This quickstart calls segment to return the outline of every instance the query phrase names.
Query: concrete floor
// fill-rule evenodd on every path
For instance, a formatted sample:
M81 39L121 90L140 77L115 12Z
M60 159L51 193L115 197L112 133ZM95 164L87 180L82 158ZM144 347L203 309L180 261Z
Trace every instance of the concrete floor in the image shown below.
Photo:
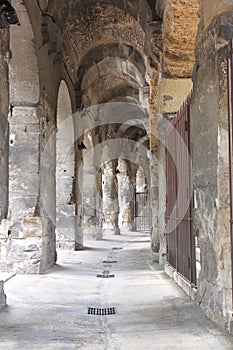
M53 268L49 274L38 276L24 276L18 275L7 282L5 289L8 299L8 307L0 313L0 350L18 349L23 350L49 349L116 350L150 350L175 349L222 350L233 349L233 338L229 337L207 318L203 313L183 292L177 285L162 272L157 264L153 262L153 257L150 251L149 237L134 232L127 235L113 237L100 241L87 243L88 249L80 252L58 251L58 265ZM102 316L88 315L88 307L104 308L116 307L116 315ZM103 272L116 275L114 278L97 278L96 275ZM105 259L118 261L117 263L107 264L102 263Z

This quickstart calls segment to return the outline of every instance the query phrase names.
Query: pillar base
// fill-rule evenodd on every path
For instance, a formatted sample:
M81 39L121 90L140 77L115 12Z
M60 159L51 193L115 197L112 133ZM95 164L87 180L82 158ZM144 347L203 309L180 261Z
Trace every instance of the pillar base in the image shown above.
M39 274L49 268L54 264L54 251L50 245L51 240L49 236L44 236L42 231L42 221L40 217L25 217L18 219L4 220L0 226L0 271L5 272L13 272L27 274ZM49 252L43 247L51 247L51 251Z
M120 229L119 227L115 227L117 228L113 228L113 234L116 235L120 235L121 234Z
M132 223L125 223L121 226L120 227L120 232L122 233L131 232L133 231L133 227Z
M101 240L103 237L103 229L101 227L97 227L92 226L88 227L84 227L83 230L83 235L84 239Z
M80 242L75 242L75 251L83 250L84 248L83 244L79 243Z
M103 230L104 236L119 235L121 234L119 227L115 227L117 228L106 228Z

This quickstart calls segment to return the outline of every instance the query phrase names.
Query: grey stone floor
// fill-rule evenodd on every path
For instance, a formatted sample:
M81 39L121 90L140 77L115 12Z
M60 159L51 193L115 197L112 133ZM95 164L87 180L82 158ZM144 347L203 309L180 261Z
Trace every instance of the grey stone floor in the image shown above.
M153 262L153 257L150 251L149 237L135 232L117 237L110 237L101 241L93 242L87 242L87 249L81 252L63 251L58 252L58 264L47 275L35 276L26 276L18 275L5 284L8 300L8 307L0 313L0 350L18 349L23 350L49 349L115 350L194 349L203 350L222 350L233 349L233 340L213 323L207 319L200 309L189 299L177 285L162 272L157 264ZM116 307L116 315L102 316L88 315L88 307L104 308ZM105 271L114 274L115 278L97 278L96 275ZM102 263L105 259L118 261L110 265Z

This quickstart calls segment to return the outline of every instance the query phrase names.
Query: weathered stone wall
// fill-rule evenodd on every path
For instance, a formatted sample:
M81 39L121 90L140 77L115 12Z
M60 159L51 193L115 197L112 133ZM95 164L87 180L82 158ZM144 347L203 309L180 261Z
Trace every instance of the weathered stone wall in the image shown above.
M6 30L1 30L0 37L0 194L1 192L0 201L0 220L7 216L8 204L8 123L7 121L9 104L8 87L8 71L7 56L9 56L8 31Z
M8 30L1 30L0 35L0 194L1 192L0 198L0 257L4 252L4 248L2 243L5 238L5 230L1 229L4 224L6 218L8 213L8 158L9 146L8 142L9 132L8 118L9 100L8 72L8 64L7 55L10 59L9 42L8 44L9 35ZM5 305L5 295L3 289L3 281L0 284L0 308ZM4 264L4 263L0 262L0 270Z
M191 127L192 133L193 157L194 189L195 208L194 213L194 229L199 241L201 258L201 270L198 285L197 301L210 317L219 323L227 327L232 308L231 293L231 272L229 212L229 165L228 160L227 81L226 61L227 53L227 42L233 35L232 25L233 11L216 16L210 26L202 33L203 23L201 23L197 44L196 55L196 68L194 74L194 88L191 109L192 123Z

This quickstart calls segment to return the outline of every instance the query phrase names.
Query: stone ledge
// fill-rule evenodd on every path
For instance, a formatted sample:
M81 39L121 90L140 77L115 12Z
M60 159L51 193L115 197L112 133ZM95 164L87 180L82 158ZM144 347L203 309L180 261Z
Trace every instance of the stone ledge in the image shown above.
M197 289L188 281L180 274L176 271L177 270L170 265L171 264L166 263L165 268L164 270L167 275L175 281L192 300L196 300L196 297Z

